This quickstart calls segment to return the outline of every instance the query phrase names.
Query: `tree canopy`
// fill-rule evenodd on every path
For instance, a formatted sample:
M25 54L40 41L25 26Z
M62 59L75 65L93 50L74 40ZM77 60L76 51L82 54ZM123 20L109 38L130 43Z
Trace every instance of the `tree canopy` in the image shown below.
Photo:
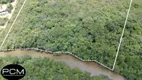
M20 80L111 80L106 77L102 76L91 77L90 74L91 73L86 72L82 72L78 69L77 68L71 69L63 63L59 62L56 62L47 58L33 58L29 56L19 57L12 57L9 56L5 57L1 57L0 60L0 69L1 69L5 66L9 64L18 64L22 66L26 69L26 76L22 79ZM0 76L0 80L3 80L2 76Z
M13 29L5 43L3 48L7 49L20 48L37 48L45 50L56 51L68 51L86 60L90 59L92 60L96 60L110 67L112 67L116 53L117 48L122 30L124 25L127 10L129 6L129 0L28 0L19 17L15 24ZM142 70L141 66L142 58L142 21L141 16L142 18L142 0L134 0L128 22L126 26L126 29L121 48L115 71L120 73L127 77L130 80L142 80ZM1 36L0 43L4 38L9 28L9 26ZM10 25L13 21L8 24ZM23 0L18 0L21 2Z

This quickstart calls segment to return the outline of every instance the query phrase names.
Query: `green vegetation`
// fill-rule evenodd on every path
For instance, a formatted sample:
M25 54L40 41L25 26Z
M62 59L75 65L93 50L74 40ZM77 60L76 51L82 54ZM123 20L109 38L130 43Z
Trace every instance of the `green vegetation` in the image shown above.
M4 24L6 23L8 19L6 18L2 19L0 19L0 26L6 25Z
M53 51L68 51L72 52L80 57L84 59L95 59L108 65L108 66L112 66L116 51L116 49L120 35L122 30L123 24L125 20L125 14L127 6L118 6L123 3L121 3L116 0L113 2L110 0L105 0L110 2L104 6L106 4L102 4L106 1L102 0L102 3L99 1L89 0L91 1L81 0L70 1L66 0L54 1L41 0L43 1L35 0L29 0L26 4L19 17L8 40L4 46L4 48L27 48L34 47L42 49L47 49ZM124 1L124 5L128 3ZM116 5L114 6L110 6L110 4Z
M13 2L15 0L0 0L0 4L5 4Z
M9 64L19 64L23 66L26 70L26 76L22 79L20 80L111 80L106 77L101 76L97 77L90 77L90 74L86 72L82 72L78 69L77 68L71 69L63 63L57 62L54 61L47 58L32 58L28 56L27 56L20 58L16 57L12 57L8 56L9 57L4 57L0 58L0 69L1 69L5 66ZM1 77L0 77L0 80L4 79Z
M118 57L119 59L117 63L116 72L119 72L123 74L127 77L130 79L128 80L142 80L142 1L140 0L134 0L131 11L130 15L126 29L125 34L123 39L124 39L122 44L121 47L120 53Z
M7 9L7 10L10 14L13 8L12 4L8 4Z
M28 0L22 12L21 13L19 18L15 24L13 29L8 38L3 48L29 48L33 47L38 48L45 50L45 49L53 51L69 51L84 59L91 59L96 60L110 67L112 67L116 52L119 40L121 34L125 19L127 10L129 5L129 0L41 0ZM130 80L142 80L142 64L141 66L142 58L142 18L141 20L142 14L142 1L138 0L134 0L132 7L132 9L126 29L125 34L121 48L120 55L119 55L115 71L120 73L127 77ZM2 41L5 35L0 35L2 36L0 40Z

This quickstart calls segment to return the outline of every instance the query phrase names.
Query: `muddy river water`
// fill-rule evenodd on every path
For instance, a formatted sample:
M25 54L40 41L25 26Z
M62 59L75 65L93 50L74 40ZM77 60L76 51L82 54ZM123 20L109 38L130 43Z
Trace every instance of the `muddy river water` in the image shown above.
M10 55L11 56L16 56L20 57L21 56L29 55L35 58L40 57L47 57L56 61L63 62L71 68L75 68L75 67L80 69L81 71L85 71L91 73L91 76L105 75L109 77L110 79L115 80L126 80L126 78L125 78L121 75L113 72L105 68L94 62L85 62L81 61L78 59L70 55L66 55L54 56L53 54L49 54L42 52L43 53L39 52L38 52L31 50L15 50L17 51L2 52L0 52L0 56L2 57Z

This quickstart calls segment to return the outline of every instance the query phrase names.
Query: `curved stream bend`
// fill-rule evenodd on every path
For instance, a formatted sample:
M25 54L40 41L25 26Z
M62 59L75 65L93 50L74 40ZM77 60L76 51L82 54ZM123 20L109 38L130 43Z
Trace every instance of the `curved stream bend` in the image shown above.
M76 67L80 69L82 71L86 71L92 74L90 75L92 76L105 75L109 77L110 79L115 80L126 80L122 75L115 73L105 68L94 62L85 62L81 61L74 57L70 55L66 55L54 56L53 54L49 54L42 52L38 52L31 50L16 50L16 51L0 52L0 56L2 57L10 55L8 56L15 56L19 57L27 55L37 58L38 57L47 57L54 60L59 62L63 62L71 68L75 68Z

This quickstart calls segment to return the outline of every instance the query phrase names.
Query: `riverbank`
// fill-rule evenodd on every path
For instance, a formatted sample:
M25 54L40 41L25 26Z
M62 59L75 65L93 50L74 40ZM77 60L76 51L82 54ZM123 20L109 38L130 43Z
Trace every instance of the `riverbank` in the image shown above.
M3 52L7 51L5 52L9 51L22 50L34 50L40 52L44 52L52 54L61 55L59 54L64 54L68 55L68 54L82 61L89 62L87 61L91 62L89 61L94 62L98 64L111 71L114 71L112 69L105 65L101 63L96 60L85 60L77 56L70 52L65 52L61 51L53 52L48 50L44 50L37 48L20 48L18 49L6 49L0 50L1 51L5 51Z
M37 50L26 49L26 50L23 49L19 50L21 49L15 50L15 51L11 49L12 50L1 50L0 55L1 57L8 56L15 56L19 57L27 55L31 56L35 58L42 57L46 57L54 60L59 62L63 62L71 68L75 68L76 67L80 69L82 71L86 71L92 74L91 75L91 76L95 76L102 75L108 76L110 79L115 80L126 80L123 76L117 73L115 73L109 70L94 62L90 62L92 61L88 62L82 61L74 57L74 56L62 54L63 55L55 56L54 53L53 55L51 51Z

